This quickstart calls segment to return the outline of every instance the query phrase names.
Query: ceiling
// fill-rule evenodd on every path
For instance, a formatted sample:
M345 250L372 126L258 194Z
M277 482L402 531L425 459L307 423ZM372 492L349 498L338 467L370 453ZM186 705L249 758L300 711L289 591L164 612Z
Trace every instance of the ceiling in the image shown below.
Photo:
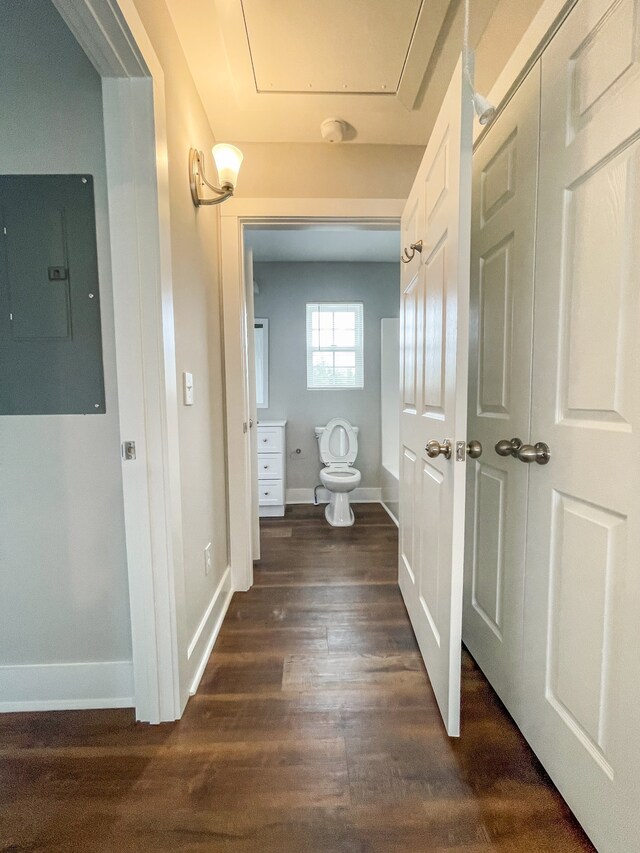
M247 228L245 232L247 245L253 249L254 262L398 262L400 255L400 234L398 229L391 230L343 228L312 228L306 227L299 229L255 229Z
M429 100L424 97L430 60L437 60L460 0L187 0L167 0L174 24L216 138L236 142L321 142L319 124L326 118L340 118L348 124L346 140L362 143L425 145L427 136ZM499 0L472 0L471 42L477 42Z

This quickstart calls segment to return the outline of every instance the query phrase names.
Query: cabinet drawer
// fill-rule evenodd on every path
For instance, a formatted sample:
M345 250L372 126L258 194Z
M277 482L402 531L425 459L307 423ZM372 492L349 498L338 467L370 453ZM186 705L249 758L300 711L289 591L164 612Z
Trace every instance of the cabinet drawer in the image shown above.
M284 450L283 445L283 430L278 427L258 427L258 433L257 440L258 452L270 451L273 452L281 452Z
M282 457L282 453L260 453L258 456L258 479L282 479L283 470Z
M258 492L260 505L279 505L284 504L284 485L282 480L261 480L259 483L259 488Z

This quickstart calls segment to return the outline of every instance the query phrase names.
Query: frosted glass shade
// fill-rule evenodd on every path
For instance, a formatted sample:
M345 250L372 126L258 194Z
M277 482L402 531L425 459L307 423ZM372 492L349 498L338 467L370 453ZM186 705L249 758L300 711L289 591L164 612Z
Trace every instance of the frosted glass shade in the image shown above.
M243 158L242 152L236 147L230 144L221 143L213 146L212 153L216 166L221 187L230 186L235 188L239 171Z

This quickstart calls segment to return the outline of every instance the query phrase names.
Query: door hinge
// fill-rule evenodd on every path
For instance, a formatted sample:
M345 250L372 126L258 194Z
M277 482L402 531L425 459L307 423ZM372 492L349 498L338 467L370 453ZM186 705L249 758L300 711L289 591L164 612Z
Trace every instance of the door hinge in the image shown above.
M136 459L136 446L135 441L124 441L122 444L122 456L124 460L128 461Z

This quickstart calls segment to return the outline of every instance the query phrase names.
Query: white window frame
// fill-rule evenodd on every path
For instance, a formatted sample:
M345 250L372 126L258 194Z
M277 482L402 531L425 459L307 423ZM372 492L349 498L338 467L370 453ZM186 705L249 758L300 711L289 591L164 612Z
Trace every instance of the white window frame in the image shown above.
M364 390L364 317L363 302L344 302L310 302L306 304L306 348L307 370L307 390ZM312 317L317 311L331 313L347 312L355 314L355 333L353 346L313 346L313 334ZM317 352L342 353L355 353L355 376L353 384L317 384L313 378L313 355Z

